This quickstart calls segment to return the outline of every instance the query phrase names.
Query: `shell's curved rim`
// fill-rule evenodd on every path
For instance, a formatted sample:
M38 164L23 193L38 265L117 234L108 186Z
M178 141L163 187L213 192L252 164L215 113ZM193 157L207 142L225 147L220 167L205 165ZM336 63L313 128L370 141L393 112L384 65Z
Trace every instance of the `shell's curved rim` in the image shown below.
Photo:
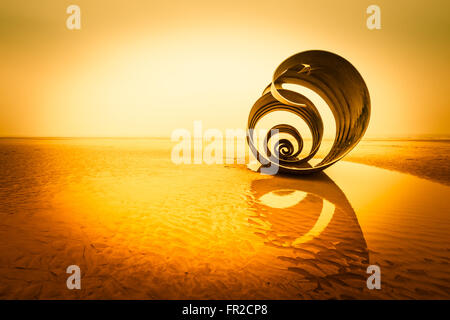
M368 127L371 111L370 95L365 82L358 70L347 60L341 56L328 51L320 50L308 50L293 55L284 60L275 70L270 84L265 88L261 97L256 101L249 114L247 130L247 139L250 149L257 159L262 159L266 162L278 166L279 171L287 173L311 173L323 170L340 160L356 146L362 138ZM283 88L282 85L287 83L301 85L314 91L325 101L332 112L336 122L336 135L331 149L321 162L313 167L297 166L305 161L304 159L297 161L294 166L290 165L282 159L268 158L263 156L254 145L254 138L250 130L255 128L258 121L264 116L272 112L280 110L294 113L306 122L313 136L313 146L309 155L305 157L307 161L314 157L319 148L323 135L323 124L317 109L309 99L301 94ZM294 139L302 139L300 135Z

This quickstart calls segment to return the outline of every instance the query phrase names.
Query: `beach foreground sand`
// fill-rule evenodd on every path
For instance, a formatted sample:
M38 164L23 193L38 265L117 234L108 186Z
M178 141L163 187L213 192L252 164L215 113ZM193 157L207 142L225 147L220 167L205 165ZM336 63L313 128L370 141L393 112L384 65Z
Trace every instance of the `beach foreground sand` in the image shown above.
M450 186L409 175L342 160L321 174L307 177L265 176L251 171L242 165L173 165L165 141L74 140L3 140L0 145L0 298L7 299L250 299L413 299L450 299L450 198ZM380 265L382 276L382 290L368 290L366 268L372 264ZM82 272L82 290L68 290L66 268L70 265L79 265Z

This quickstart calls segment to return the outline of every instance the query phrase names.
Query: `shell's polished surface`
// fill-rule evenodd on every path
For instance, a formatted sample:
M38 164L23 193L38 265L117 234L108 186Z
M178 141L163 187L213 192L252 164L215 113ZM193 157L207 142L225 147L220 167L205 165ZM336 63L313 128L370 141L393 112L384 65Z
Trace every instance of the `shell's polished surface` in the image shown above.
M338 55L324 51L315 50L298 53L292 56L280 64L274 73L272 81L265 89L250 111L247 128L248 132L247 138L251 152L262 165L276 165L279 172L299 174L318 172L330 166L346 155L361 139L368 126L371 108L369 93L363 78L351 63ZM324 127L321 115L315 105L305 95L283 88L285 84L300 85L315 92L326 102L334 117L336 125L336 133L332 147L326 156L315 167L306 163L315 156L322 142ZM305 122L311 133L312 141L311 148L307 156L300 156L303 146L303 137L296 128L288 124L279 124L271 128L264 141L264 150L259 150L254 133L256 125L263 117L274 111L286 111L295 114ZM292 139L280 139L273 145L273 151L270 150L269 141L274 136L273 132L288 134Z

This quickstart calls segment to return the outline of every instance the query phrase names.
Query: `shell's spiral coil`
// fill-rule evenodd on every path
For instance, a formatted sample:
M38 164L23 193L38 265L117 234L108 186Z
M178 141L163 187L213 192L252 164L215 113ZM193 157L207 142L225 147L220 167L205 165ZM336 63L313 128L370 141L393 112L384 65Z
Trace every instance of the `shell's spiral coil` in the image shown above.
M249 114L247 130L247 138L250 149L260 163L276 165L279 172L299 174L318 172L332 165L343 157L359 142L367 128L370 116L370 99L368 90L362 77L352 64L338 55L324 51L315 50L298 53L292 56L281 63L275 71L271 82L265 89L262 95L253 106ZM268 141L272 138L270 130L265 139L266 153L259 152L255 142L254 130L257 123L261 118L274 111L288 111L300 117L307 125L311 133L312 140L310 152L305 156L299 157L304 144L302 136L296 128L287 124L280 124L272 127L280 133L286 134L293 138L294 142L288 139L280 139L274 145L275 152L270 152ZM283 84L294 84L302 86L314 91L326 102L334 117L336 125L336 134L332 147L326 156L315 167L306 163L315 156L321 144L324 128L322 118L314 104L306 97L300 93L283 88Z

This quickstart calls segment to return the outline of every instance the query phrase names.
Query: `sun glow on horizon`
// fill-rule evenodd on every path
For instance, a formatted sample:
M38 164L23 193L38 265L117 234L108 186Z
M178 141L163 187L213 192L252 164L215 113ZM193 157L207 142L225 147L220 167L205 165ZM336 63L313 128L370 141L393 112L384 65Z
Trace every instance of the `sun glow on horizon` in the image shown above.
M179 2L172 4L150 4L140 1L110 3L79 1L82 12L82 30L70 31L64 28L66 3L43 2L38 6L20 2L0 5L0 13L16 24L2 24L0 66L6 76L1 79L0 136L38 136L169 137L174 128L192 128L193 121L201 119L208 128L245 128L249 110L269 81L276 66L291 54L310 49L321 49L334 52L348 59L361 73L369 89L373 108L366 137L431 134L448 136L448 100L445 88L449 46L438 39L444 34L437 32L441 17L437 12L420 10L421 19L433 21L418 39L403 38L400 30L394 28L395 19L401 19L406 26L412 26L419 12L415 7L408 15L400 11L401 7L380 1L383 12L383 29L371 32L364 27L364 6L356 2L343 5L330 2L325 6L312 3L282 2L275 8L268 2L225 3L215 4L198 1L189 5ZM425 81L419 79L415 66L425 60L430 65L419 73ZM311 14L298 19L296 12L301 6Z

